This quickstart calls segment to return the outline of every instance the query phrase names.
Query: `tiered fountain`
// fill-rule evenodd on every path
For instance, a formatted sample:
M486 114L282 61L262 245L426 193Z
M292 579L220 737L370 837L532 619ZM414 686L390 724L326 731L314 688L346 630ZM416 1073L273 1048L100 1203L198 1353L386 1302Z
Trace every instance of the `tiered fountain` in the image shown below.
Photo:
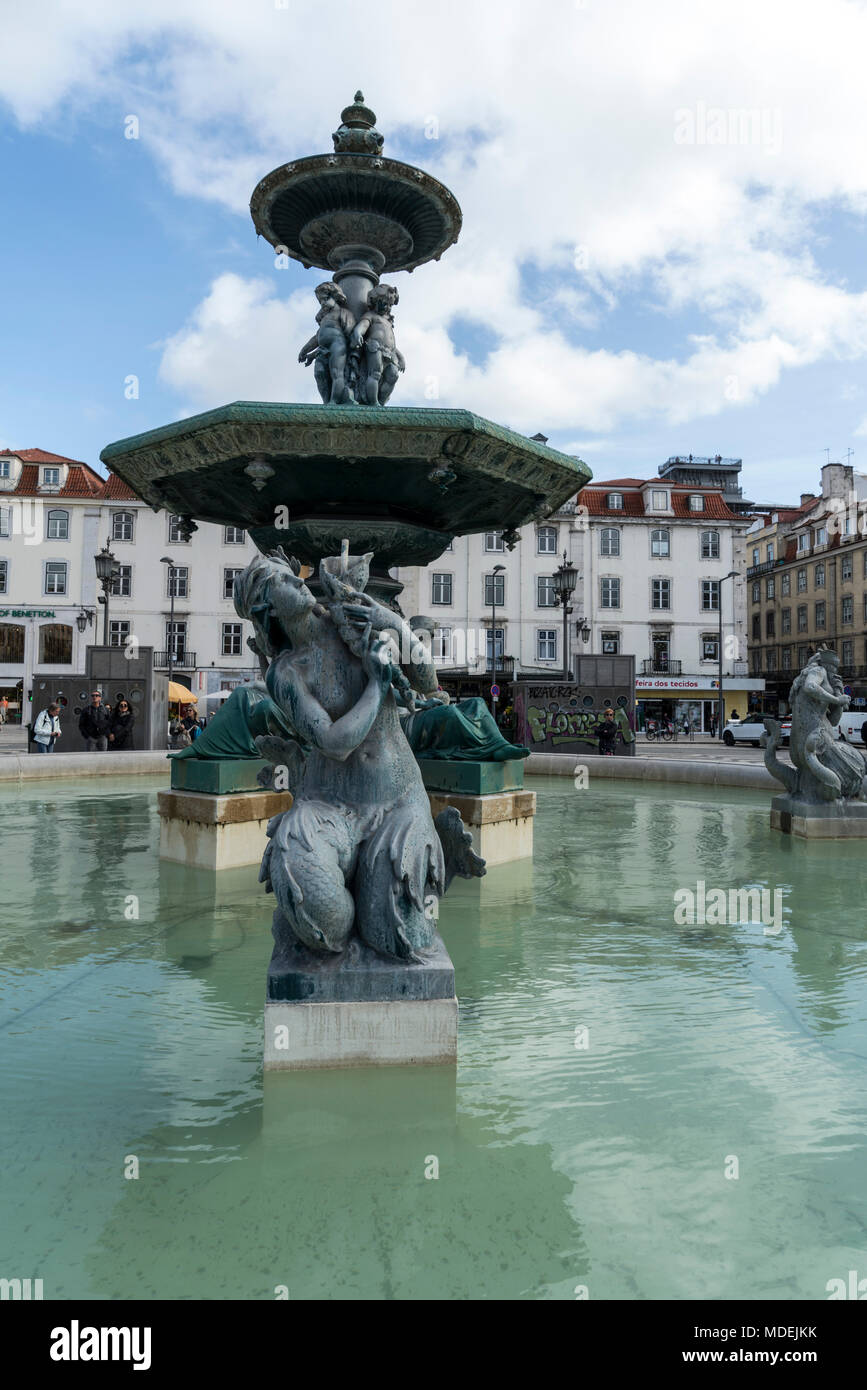
M279 900L267 1005L266 1065L335 1065L361 1061L445 1060L455 1056L456 1024L453 972L429 910L454 873L480 872L453 805L440 812L434 829L417 765L404 759L393 701L437 692L431 661L387 650L377 636L383 626L402 627L392 567L429 564L459 535L498 529L511 550L521 525L550 514L590 478L583 463L460 409L386 408L404 366L392 322L399 291L379 278L436 260L458 239L462 214L452 194L428 173L382 155L383 139L359 91L334 136L334 152L295 160L271 172L255 189L250 207L255 227L280 252L329 274L317 288L316 330L298 355L313 370L323 404L234 403L105 447L101 459L148 503L181 516L189 535L201 521L247 528L266 560L254 561L236 589L236 607L253 622L265 682L253 751L292 770L293 807L253 805L249 798L268 796L211 769L192 782L194 759L173 769L176 820L194 823L199 800L227 792L247 798L256 835L276 810L263 874ZM308 853L329 883L326 903L307 885ZM355 826L347 844L329 844L327 825ZM306 703L311 695L331 720L325 733ZM210 807L201 822L217 832L221 811ZM302 564L317 571L308 588L299 576ZM361 712L380 701L372 726ZM232 825L241 821L237 800L232 803Z

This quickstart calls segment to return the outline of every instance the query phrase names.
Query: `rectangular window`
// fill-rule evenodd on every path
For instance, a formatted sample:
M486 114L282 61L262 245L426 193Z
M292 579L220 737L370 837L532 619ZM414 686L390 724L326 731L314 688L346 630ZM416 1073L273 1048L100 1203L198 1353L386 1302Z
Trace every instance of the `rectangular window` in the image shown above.
M620 651L620 633L611 631L602 631L601 636L602 655L618 655Z
M761 613L756 613L752 615L752 639L755 641L761 641Z
M854 642L850 639L844 639L841 645L842 659L842 665L845 667L851 667L854 663Z
M719 611L720 602L719 593L719 581L713 580L703 580L701 586L701 605L702 611Z
M814 587L818 588L825 587L825 565L823 561L814 565Z
M791 576L790 572L786 572L781 577L781 596L786 597L791 595Z
M127 620L110 620L109 627L109 645L115 647L125 647L130 635L130 622Z
M484 547L486 552L504 552L504 544L501 532L485 532L485 542Z
M60 480L60 472L59 468L52 468L46 467L43 471L43 485L47 487L55 487L59 486Z
M774 547L773 543L768 543L766 547L766 559L768 563L772 563L774 560Z
M557 657L557 629L538 629L537 634L537 659L544 661L555 661Z
M798 647L797 652L798 666L800 670L806 664L807 658L807 647L802 645Z
M782 650L782 669L787 671L791 670L792 658L792 651L791 647L784 647Z
M245 530L235 526L226 526L224 529L224 544L243 544L245 540Z
M775 595L775 581L773 577L768 577L766 580L766 598L769 600L774 599Z
M701 638L700 646L701 654L701 661L706 662L713 661L718 663L719 657L719 643L717 634L704 634Z
M666 529L660 529L651 531L651 555L655 558L670 558L670 532Z
M775 649L768 649L766 656L766 668L769 673L777 670L777 655Z
M452 575L448 573L431 573L431 605L452 605Z
M820 601L815 604L815 625L817 629L824 629L826 624L826 606L824 601Z
M809 535L806 533L800 533L797 538L797 553L800 554L805 553L809 548Z
M167 576L167 582L166 593L167 597L188 598L188 579L189 571L187 566L166 566Z
M432 654L435 660L443 660L447 661L452 659L452 627L442 627L435 630L432 646Z
M503 606L505 602L505 574L485 574L484 579L484 606Z
M112 541L132 542L134 534L134 513L124 511L112 513Z
M854 598L850 595L842 597L841 614L841 622L844 624L852 624L854 620Z
M169 529L168 538L169 544L185 544L189 543L189 538L184 536L181 531L181 526L184 519L179 515L171 515L169 519Z
M111 595L117 597L131 597L131 587L132 565L119 565L117 572L112 580L111 587Z
M816 545L823 545L827 543L827 529L823 526L816 529Z
M537 606L542 607L551 607L556 606L556 598L554 586L554 579L550 576L537 576Z
M806 605L800 605L797 609L797 632L806 632L808 624L807 621L807 609Z
M186 654L186 633L187 625L185 621L166 622L166 650L172 653L174 663L182 662Z
M851 581L853 576L853 566L851 553L845 554L841 557L841 581L846 582Z
M690 495L689 500L689 511L702 512L704 509L704 499L703 495Z
M791 632L791 608L784 608L781 613L781 633L786 634Z
M4 560L0 562L0 593L4 594L8 592L8 561Z
M617 510L623 510L623 495L619 493L611 493L607 495L606 504L608 509Z
M620 556L620 531L616 528L602 528L600 535L600 554L604 556Z
M700 551L702 559L719 559L720 555L720 539L718 531L705 531L701 533L701 549Z
M240 568L233 568L225 567L223 570L223 598L230 600L233 598L233 591L235 578L243 572Z
M0 538L10 538L12 529L11 520L12 515L10 506L0 506ZM864 555L867 556L867 551Z
M56 510L49 510L47 516L46 539L65 540L69 539L69 516L66 511Z
M45 593L59 595L67 593L67 562L55 562L47 561L45 567Z
M806 568L799 568L797 572L797 592L806 592L807 588L807 572Z
M7 479L11 477L11 463L9 459L0 460L0 479Z
M556 554L558 537L557 532L557 527L540 527L537 532L537 553L542 554Z
M501 664L505 648L505 630L498 627L495 631L495 635L497 666ZM486 662L487 670L493 671L494 667L492 639L491 628L486 629Z
M656 510L666 509L668 506L668 495L666 491L653 490L652 495L652 507Z
M760 547L754 547L752 551L752 562L753 566L758 566L760 562Z
M620 609L620 578L603 578L600 582L600 606L604 609Z
M671 605L671 584L669 579L665 578L654 578L652 581L652 608L656 610L665 609L670 609Z
M760 602L761 596L760 581L754 581L752 585L752 602L756 603Z
M772 611L768 611L765 616L766 628L766 636L770 638L775 636L775 613Z
M222 623L222 641L221 654L230 656L241 655L242 651L242 623Z

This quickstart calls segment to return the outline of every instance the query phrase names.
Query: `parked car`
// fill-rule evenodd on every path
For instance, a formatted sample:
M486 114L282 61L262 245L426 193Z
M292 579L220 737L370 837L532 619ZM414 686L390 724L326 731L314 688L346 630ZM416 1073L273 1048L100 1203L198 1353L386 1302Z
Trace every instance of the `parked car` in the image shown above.
M761 715L753 715L744 720L730 719L724 727L722 738L725 744L730 747L737 743L748 743L758 747L763 747L767 744L768 735ZM784 718L780 721L782 732L782 744L788 744L791 728L791 718Z
M867 714L863 711L849 711L842 716L839 723L840 737L851 743L867 744Z

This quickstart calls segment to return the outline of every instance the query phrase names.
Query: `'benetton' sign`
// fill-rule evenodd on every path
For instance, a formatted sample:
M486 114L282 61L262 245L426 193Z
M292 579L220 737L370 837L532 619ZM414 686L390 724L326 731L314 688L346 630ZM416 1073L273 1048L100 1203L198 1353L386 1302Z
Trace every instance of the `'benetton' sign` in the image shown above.
M40 610L32 609L24 610L0 609L0 617L30 617L53 618L57 615L54 610Z

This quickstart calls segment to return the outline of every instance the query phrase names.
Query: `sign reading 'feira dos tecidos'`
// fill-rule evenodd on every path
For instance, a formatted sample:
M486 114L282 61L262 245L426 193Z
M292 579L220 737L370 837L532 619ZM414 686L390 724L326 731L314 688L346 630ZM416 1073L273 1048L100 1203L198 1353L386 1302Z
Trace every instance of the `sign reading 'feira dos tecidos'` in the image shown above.
M0 618L18 618L25 617L54 618L56 615L55 610L31 609L0 609Z

